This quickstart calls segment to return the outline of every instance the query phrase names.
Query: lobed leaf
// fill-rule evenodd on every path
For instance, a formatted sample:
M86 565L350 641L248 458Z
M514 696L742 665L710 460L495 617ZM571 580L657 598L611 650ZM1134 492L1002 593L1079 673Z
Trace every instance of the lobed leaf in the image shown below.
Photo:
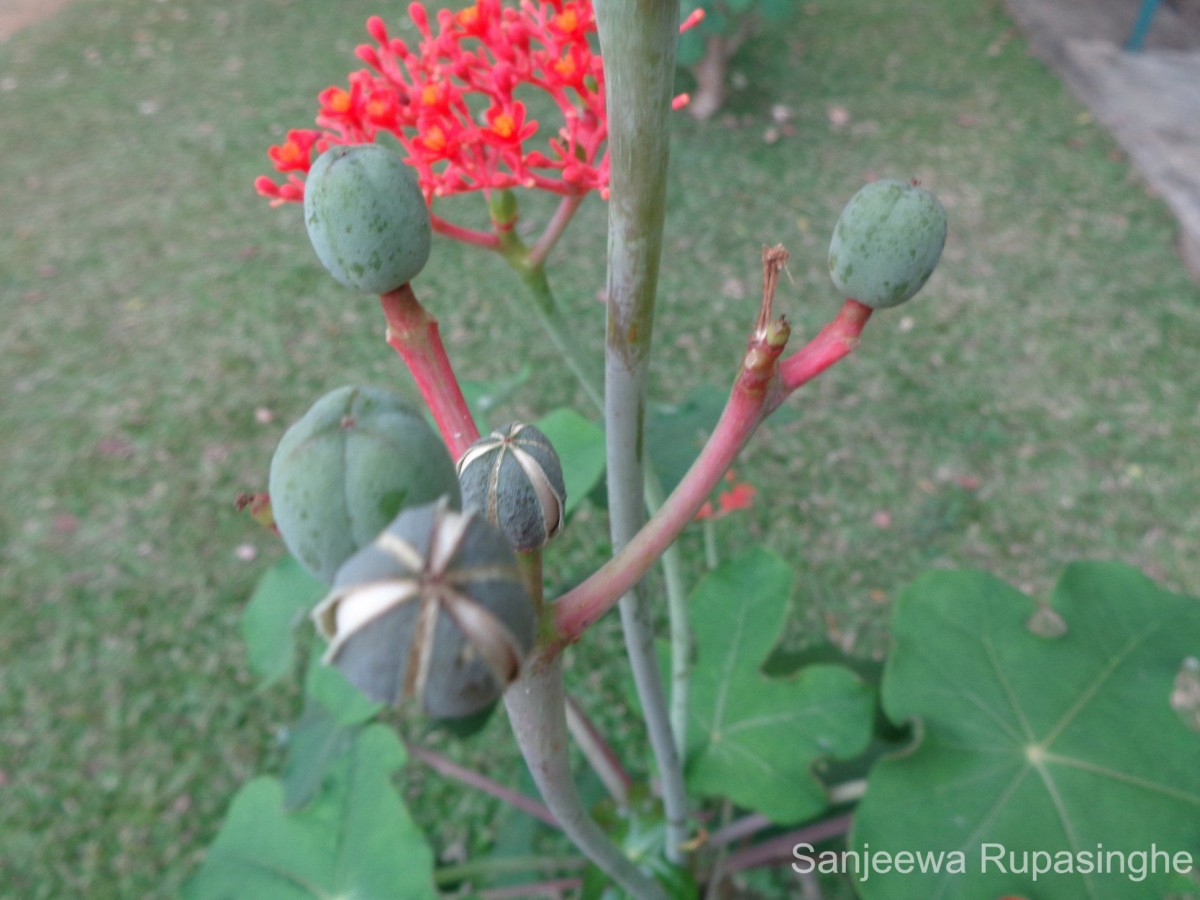
M306 622L308 612L327 591L327 587L318 581L290 556L285 556L265 572L252 594L242 615L241 630L247 649L249 666L260 680L260 687L266 687L290 673L294 664L296 650L295 629L302 622Z
M565 514L569 516L601 480L606 469L605 440L603 429L569 408L560 408L539 419L534 425L546 435L555 449L561 462L566 490Z
M705 796L724 796L779 823L796 822L816 814L827 806L827 795L811 771L821 758L854 756L866 747L871 735L873 691L845 667L828 665L808 666L792 678L770 679L761 671L783 625L794 577L787 563L765 549L756 549L719 567L704 578L689 598L698 654L692 678L686 777L690 789Z
M361 732L350 749L335 766L319 795L302 812L285 812L283 784L277 779L262 776L246 784L235 797L225 822L199 871L185 884L184 895L189 900L231 900L252 897L256 900L307 900L311 898L354 897L360 900L395 900L398 896L418 900L437 897L432 883L433 855L420 829L416 826L391 782L392 773L405 763L405 750L387 726L373 725Z
M1036 605L1019 591L984 573L937 571L923 576L898 598L892 625L896 645L883 676L883 708L896 721L915 718L924 734L912 753L877 764L856 817L852 843L856 850L961 854L962 875L942 872L873 873L858 886L864 898L971 898L1009 895L1058 900L1163 897L1175 880L1175 865L1158 856L1157 872L1136 873L1146 853L1183 854L1200 863L1200 735L1186 726L1170 705L1173 686L1184 660L1200 654L1200 601L1167 592L1132 568L1117 564L1079 563L1068 567L1051 602L1066 629L1036 628ZM1045 853L1063 871L1032 875L1037 853ZM1108 871L1119 862L1126 872Z

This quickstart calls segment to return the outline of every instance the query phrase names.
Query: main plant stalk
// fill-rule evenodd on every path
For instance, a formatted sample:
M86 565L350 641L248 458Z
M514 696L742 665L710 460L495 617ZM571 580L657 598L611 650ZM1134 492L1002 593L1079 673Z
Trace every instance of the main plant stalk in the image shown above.
M611 539L616 553L636 535L645 521L643 452L644 416L654 308L664 223L669 143L669 129L679 9L677 0L597 0L596 15L605 69L609 131L610 187L605 394L608 487ZM681 762L672 732L654 646L653 613L646 597L635 586L621 599L620 610L626 645L659 774L667 823L667 859L682 862L688 814Z

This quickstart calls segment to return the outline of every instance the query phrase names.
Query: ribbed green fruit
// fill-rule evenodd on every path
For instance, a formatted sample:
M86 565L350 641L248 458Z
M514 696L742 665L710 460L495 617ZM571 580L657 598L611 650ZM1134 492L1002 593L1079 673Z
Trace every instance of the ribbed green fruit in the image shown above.
M285 433L275 452L270 468L269 492L274 519L291 554L316 577L329 585L343 562L376 537L402 509L426 504L446 495L455 507L461 500L454 464L444 444L418 411L394 393L374 388L347 386L325 395Z
M419 273L430 256L431 228L428 210L415 173L394 151L376 144L334 145L319 157L309 171L304 191L304 214L308 234L319 259L336 280L349 287L376 293L386 293L408 282Z
M559 534L564 526L565 502L565 484L559 457L546 435L533 426L520 423L511 423L482 437L469 447L457 464L464 509L475 509L506 535L516 551L528 551L542 547Z
M371 699L397 706L410 697L418 698L428 714L442 719L469 717L490 707L517 676L533 644L535 625L533 604L521 578L514 553L503 535L476 514L451 511L444 501L403 511L387 528L339 569L330 594L312 611L313 620L330 643L323 661L336 667Z
M927 190L898 180L882 180L868 184L858 191L845 207L835 228L829 252L829 267L834 284L843 295L873 308L884 308L899 305L914 296L928 280L939 260L947 234L946 213L937 198Z

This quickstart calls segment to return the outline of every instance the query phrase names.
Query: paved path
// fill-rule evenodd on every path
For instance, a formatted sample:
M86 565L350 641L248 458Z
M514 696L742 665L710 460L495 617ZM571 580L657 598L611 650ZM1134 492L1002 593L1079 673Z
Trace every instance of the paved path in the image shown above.
M1180 0L1177 8L1161 3L1142 52L1132 53L1123 50L1139 5L1135 0L1093 0L1087 3L1058 0L1007 0L1009 8L1029 38L1033 51L1046 60L1115 137L1151 186L1169 205L1180 224L1179 252L1194 276L1200 280L1200 1Z
M59 11L68 4L71 0L0 0L0 44L6 41L16 32L34 23Z

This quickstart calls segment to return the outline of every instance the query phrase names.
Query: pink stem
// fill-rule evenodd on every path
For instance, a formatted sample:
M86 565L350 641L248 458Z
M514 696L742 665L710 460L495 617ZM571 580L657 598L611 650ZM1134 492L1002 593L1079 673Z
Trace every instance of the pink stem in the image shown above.
M708 840L708 845L718 847L741 840L769 827L774 823L761 814L753 813L747 815L712 833Z
M459 781L505 802L517 809L530 815L557 829L558 822L548 808L536 800L502 785L473 770L462 766L433 751L408 743L407 748L409 755L425 763L440 774Z
M466 403L440 338L437 321L424 310L408 283L380 296L387 325L387 341L403 358L453 457L457 460L480 435Z
M431 211L430 216L432 229L436 232L467 244L478 246L491 250L498 250L500 245L499 239L496 234L467 228L453 224L435 215Z
M852 825L852 814L848 813L831 819L823 820L812 825L774 838L738 851L730 855L722 868L722 872L729 873L795 858L793 851L797 844L805 843L814 845L827 839L847 833Z
M847 300L839 314L805 347L777 366L787 338L787 325L782 320L768 324L770 304L765 302L756 332L750 343L741 370L717 425L698 458L664 504L619 554L553 604L560 646L574 641L634 586L694 517L762 420L798 387L852 352L872 310L857 301Z
M487 889L482 891L477 895L483 900L528 900L535 897L560 898L568 891L576 890L581 887L583 882L581 878L569 877L509 887Z
M604 785L620 809L628 808L630 791L633 786L633 778L625 769L616 753L573 697L566 695L566 706L568 726L580 750Z
M586 193L577 193L563 197L545 230L530 250L528 254L526 264L532 268L542 264L564 231L585 198Z
M780 373L784 389L789 393L834 364L854 350L859 341L861 333L873 310L869 307L853 299L847 299L838 315L806 346L782 362L780 366Z

